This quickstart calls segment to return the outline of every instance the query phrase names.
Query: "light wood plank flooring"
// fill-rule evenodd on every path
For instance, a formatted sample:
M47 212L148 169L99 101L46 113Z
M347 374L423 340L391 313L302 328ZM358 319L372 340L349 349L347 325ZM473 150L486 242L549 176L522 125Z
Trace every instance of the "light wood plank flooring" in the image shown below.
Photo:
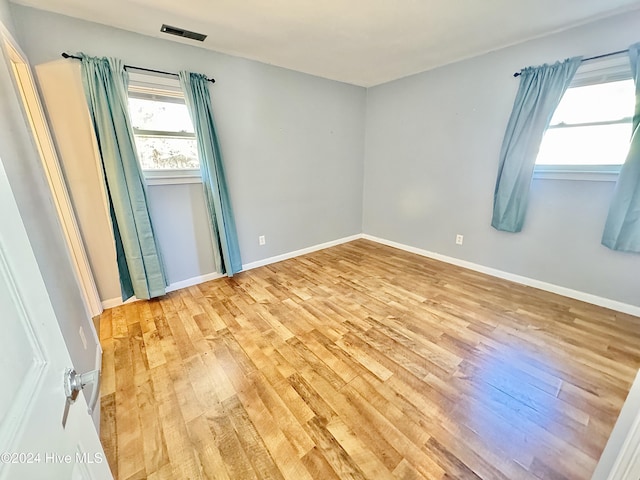
M116 479L372 479L589 479L640 364L640 319L487 276L363 240L357 241L172 293L159 300L129 304L104 312L100 322L100 337L104 348L101 437Z

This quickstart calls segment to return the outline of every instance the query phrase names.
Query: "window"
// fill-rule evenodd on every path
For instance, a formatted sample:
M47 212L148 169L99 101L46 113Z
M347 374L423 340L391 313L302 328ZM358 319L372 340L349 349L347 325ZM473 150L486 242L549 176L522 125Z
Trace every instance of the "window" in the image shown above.
M200 175L195 133L183 95L176 81L157 79L165 82L158 84L131 80L129 88L129 110L141 167L147 179L156 178L195 177ZM156 183L174 183L172 182L152 182Z
M542 141L536 162L536 172L557 173L617 173L626 157L632 133L632 123L635 101L635 89L626 55L620 55L614 58L610 57L597 62L586 62L579 68L570 87L565 93L554 114Z

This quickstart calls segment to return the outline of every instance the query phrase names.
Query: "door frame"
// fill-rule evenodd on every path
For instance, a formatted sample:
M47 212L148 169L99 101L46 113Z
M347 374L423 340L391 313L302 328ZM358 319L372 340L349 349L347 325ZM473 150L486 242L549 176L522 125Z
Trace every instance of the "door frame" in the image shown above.
M592 477L592 480L623 480L640 478L640 371L639 371L631 388Z
M21 99L21 107L30 127L35 145L39 154L69 254L76 279L84 304L89 319L101 314L103 309L94 278L77 222L57 153L44 112L30 65L25 54L5 26L0 21L0 37L2 41L0 47L4 53L12 73L14 86ZM94 328L94 335L97 340L97 333Z

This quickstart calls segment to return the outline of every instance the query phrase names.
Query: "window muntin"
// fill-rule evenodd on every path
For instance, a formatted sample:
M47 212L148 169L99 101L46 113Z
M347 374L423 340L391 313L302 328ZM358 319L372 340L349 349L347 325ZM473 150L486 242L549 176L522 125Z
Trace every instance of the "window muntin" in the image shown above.
M582 123L605 122L615 122L623 119L630 122L634 112L635 85L632 79L569 88L565 93L552 118L550 125L565 124L569 125Z
M626 58L619 58L580 67L571 86L565 93L554 114L541 144L536 162L536 172L552 171L593 172L611 171L617 172L626 158L632 133L632 120L635 102L635 87Z
M129 110L141 167L146 172L157 172L166 171L191 173L199 168L196 140L192 123L181 92L132 86L129 90Z

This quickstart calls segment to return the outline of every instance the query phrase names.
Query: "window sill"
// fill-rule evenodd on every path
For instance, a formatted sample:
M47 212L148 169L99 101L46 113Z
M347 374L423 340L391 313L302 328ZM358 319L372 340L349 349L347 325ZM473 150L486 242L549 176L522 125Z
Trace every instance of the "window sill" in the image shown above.
M199 170L175 170L155 171L145 170L143 171L147 185L153 186L162 185L187 184L195 184L202 183L202 179Z
M566 168L560 168L536 167L534 171L533 178L543 180L560 180L583 181L616 182L619 174L619 168L615 168L591 170L585 170Z

